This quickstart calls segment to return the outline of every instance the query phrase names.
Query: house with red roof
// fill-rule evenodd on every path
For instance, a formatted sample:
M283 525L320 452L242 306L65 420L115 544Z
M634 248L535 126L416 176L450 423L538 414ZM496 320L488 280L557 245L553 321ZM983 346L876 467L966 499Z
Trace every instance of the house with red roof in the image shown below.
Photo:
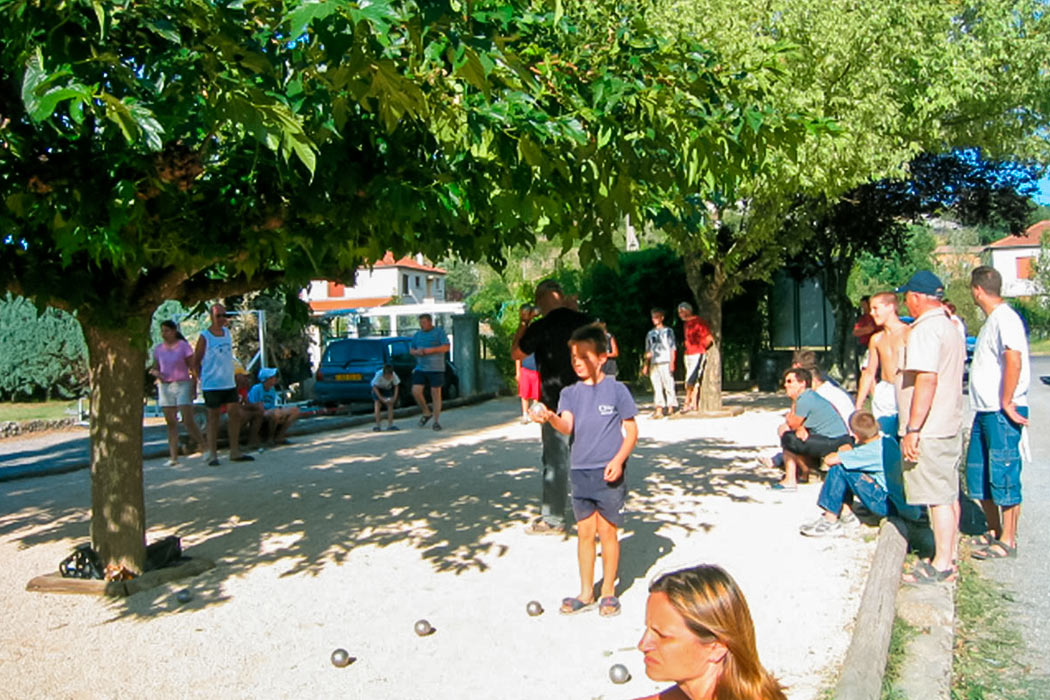
M990 265L1000 272L1003 281L1002 297L1020 297L1040 294L1035 277L1035 263L1041 254L1043 237L1050 229L1050 220L1043 220L1028 228L1022 236L1007 236L992 243L985 247L982 256L984 264Z
M445 300L445 279L447 272L440 268L427 264L421 255L395 258L393 252L387 251L384 257L371 265L356 270L353 285L347 285L337 281L313 280L302 296L315 313L379 307L393 302L404 305L441 303Z

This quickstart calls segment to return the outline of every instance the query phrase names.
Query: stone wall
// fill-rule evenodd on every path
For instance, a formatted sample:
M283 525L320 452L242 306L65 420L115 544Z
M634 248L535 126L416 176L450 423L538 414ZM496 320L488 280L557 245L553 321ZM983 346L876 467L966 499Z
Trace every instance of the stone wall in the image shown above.
M73 417L54 420L34 420L17 422L15 421L8 421L0 422L0 438L6 438L28 433L39 432L50 430L66 429L77 425L77 419Z

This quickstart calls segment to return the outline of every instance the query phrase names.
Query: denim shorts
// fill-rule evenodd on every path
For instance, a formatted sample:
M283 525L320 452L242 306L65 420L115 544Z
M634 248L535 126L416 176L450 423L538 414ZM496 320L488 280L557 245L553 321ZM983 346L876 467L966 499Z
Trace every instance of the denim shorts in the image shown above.
M1001 411L985 411L975 413L966 460L966 480L968 493L973 499L993 501L997 506L1010 507L1021 503L1021 458L1019 448L1022 426L1013 422ZM1023 417L1028 417L1028 407L1018 406L1018 411Z
M626 498L626 463L624 472L616 482L606 482L604 478L604 469L570 469L570 476L573 512L577 521L584 520L596 511L606 521L620 528L624 522L623 509Z

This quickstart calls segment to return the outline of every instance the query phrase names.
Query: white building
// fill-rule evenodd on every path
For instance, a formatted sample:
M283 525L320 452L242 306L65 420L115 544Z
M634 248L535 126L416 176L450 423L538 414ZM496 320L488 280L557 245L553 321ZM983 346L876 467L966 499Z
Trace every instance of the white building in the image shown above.
M1023 236L1008 236L994 242L985 248L982 257L984 263L995 268L1002 275L1002 297L1032 296L1040 293L1035 276L1035 263L1041 252L1042 236L1050 230L1050 220L1044 220L1029 227Z
M443 302L445 298L445 270L425 264L421 255L403 257L397 261L389 250L382 259L375 262L371 268L363 267L356 271L353 286L347 286L336 281L313 280L302 295L314 313L376 307L385 305L398 298L401 304L417 304Z

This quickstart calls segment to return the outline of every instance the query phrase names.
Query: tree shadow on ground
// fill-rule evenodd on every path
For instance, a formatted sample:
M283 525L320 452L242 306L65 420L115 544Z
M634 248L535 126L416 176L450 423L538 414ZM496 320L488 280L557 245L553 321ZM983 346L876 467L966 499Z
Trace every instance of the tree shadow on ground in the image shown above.
M216 560L219 566L209 575L221 582L261 566L279 564L283 576L316 575L331 564L342 565L355 548L409 544L438 573L457 574L485 570L509 549L494 536L535 516L538 510L540 445L537 436L499 425L469 431L377 433L360 429L329 434L278 451L282 466L264 456L255 462L210 469L198 460L174 468L146 467L147 499L151 541L169 533L181 536L188 555ZM704 499L715 497L749 501L742 486L769 479L753 467L755 449L718 439L705 438L673 443L643 438L630 462L627 536L631 554L622 563L620 591L626 591L674 546L659 530L666 526L707 531L714 525L697 520ZM58 541L86 541L90 484L86 473L0 484L0 500L8 514L0 518L0 536L15 538L23 548ZM168 609L160 600L171 593L164 586L111 603L117 616L152 617ZM193 600L192 607L220 604L225 598L220 584Z

